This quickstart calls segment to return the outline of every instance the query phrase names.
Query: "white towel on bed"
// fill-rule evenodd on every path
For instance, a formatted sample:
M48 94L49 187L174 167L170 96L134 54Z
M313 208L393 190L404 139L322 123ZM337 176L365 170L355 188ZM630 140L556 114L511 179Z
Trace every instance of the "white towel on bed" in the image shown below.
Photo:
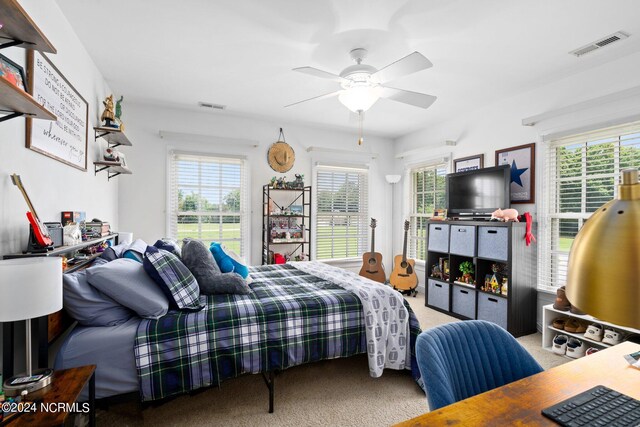
M411 368L410 341L410 324L409 313L404 304L404 299L400 293L394 290L389 286L362 277L350 271L339 268L317 261L309 262L292 262L291 265L302 271L332 282L352 292L358 296L363 306L363 313L366 324L367 349L370 373L371 377L380 377L385 367L398 370Z

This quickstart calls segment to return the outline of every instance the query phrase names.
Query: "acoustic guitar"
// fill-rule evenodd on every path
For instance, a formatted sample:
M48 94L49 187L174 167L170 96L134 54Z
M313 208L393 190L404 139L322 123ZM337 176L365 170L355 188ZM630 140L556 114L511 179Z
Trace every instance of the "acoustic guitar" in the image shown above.
M44 248L51 247L53 243L47 228L40 220L23 186L19 175L13 174L11 176L13 184L17 186L21 192L28 206L29 210L26 215L32 227L34 235L38 244Z
M405 294L416 296L417 294L418 277L415 271L415 260L407 258L407 242L410 223L407 219L404 225L404 233L403 254L394 256L394 266L389 280L394 289L398 290Z
M359 274L362 276L381 283L386 283L386 275L382 263L382 254L378 252L375 252L375 229L377 225L377 219L371 218L370 228L371 226L371 251L363 254L363 264Z

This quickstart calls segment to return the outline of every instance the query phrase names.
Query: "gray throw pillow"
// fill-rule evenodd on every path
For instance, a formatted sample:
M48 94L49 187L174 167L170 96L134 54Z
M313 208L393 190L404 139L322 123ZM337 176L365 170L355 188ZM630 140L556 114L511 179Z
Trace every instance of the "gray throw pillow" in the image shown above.
M125 258L120 258L108 263L87 269L87 279L90 284L122 305L135 311L141 318L156 319L165 315L169 307L169 301L157 284L148 276L142 264L136 261Z
M182 260L186 267L192 272L198 283L201 294L209 295L216 294L247 294L251 292L246 280L236 273L222 273L208 248L201 242L197 240L186 239L183 241L182 254Z
M90 326L115 326L125 322L134 315L131 311L89 284L86 275L86 270L80 271L63 275L63 304L65 309L69 314L73 318L83 325Z

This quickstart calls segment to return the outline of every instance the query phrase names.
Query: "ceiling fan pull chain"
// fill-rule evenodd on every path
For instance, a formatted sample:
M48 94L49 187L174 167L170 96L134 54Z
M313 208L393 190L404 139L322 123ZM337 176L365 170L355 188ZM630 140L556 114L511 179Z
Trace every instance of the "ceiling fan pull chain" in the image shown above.
M363 117L364 113L361 109L358 112L358 121L359 133L358 146L362 145L363 141Z
M279 128L279 133L278 142L286 142L286 140L283 132L283 128Z

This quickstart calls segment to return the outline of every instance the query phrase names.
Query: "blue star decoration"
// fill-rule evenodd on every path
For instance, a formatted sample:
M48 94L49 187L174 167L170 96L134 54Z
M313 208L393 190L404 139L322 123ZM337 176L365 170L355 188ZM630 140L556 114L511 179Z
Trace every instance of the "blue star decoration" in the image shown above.
M521 179L521 175L529 169L527 168L518 169L516 162L513 159L511 166L511 182L514 183L518 184L519 186L523 187L523 185Z

